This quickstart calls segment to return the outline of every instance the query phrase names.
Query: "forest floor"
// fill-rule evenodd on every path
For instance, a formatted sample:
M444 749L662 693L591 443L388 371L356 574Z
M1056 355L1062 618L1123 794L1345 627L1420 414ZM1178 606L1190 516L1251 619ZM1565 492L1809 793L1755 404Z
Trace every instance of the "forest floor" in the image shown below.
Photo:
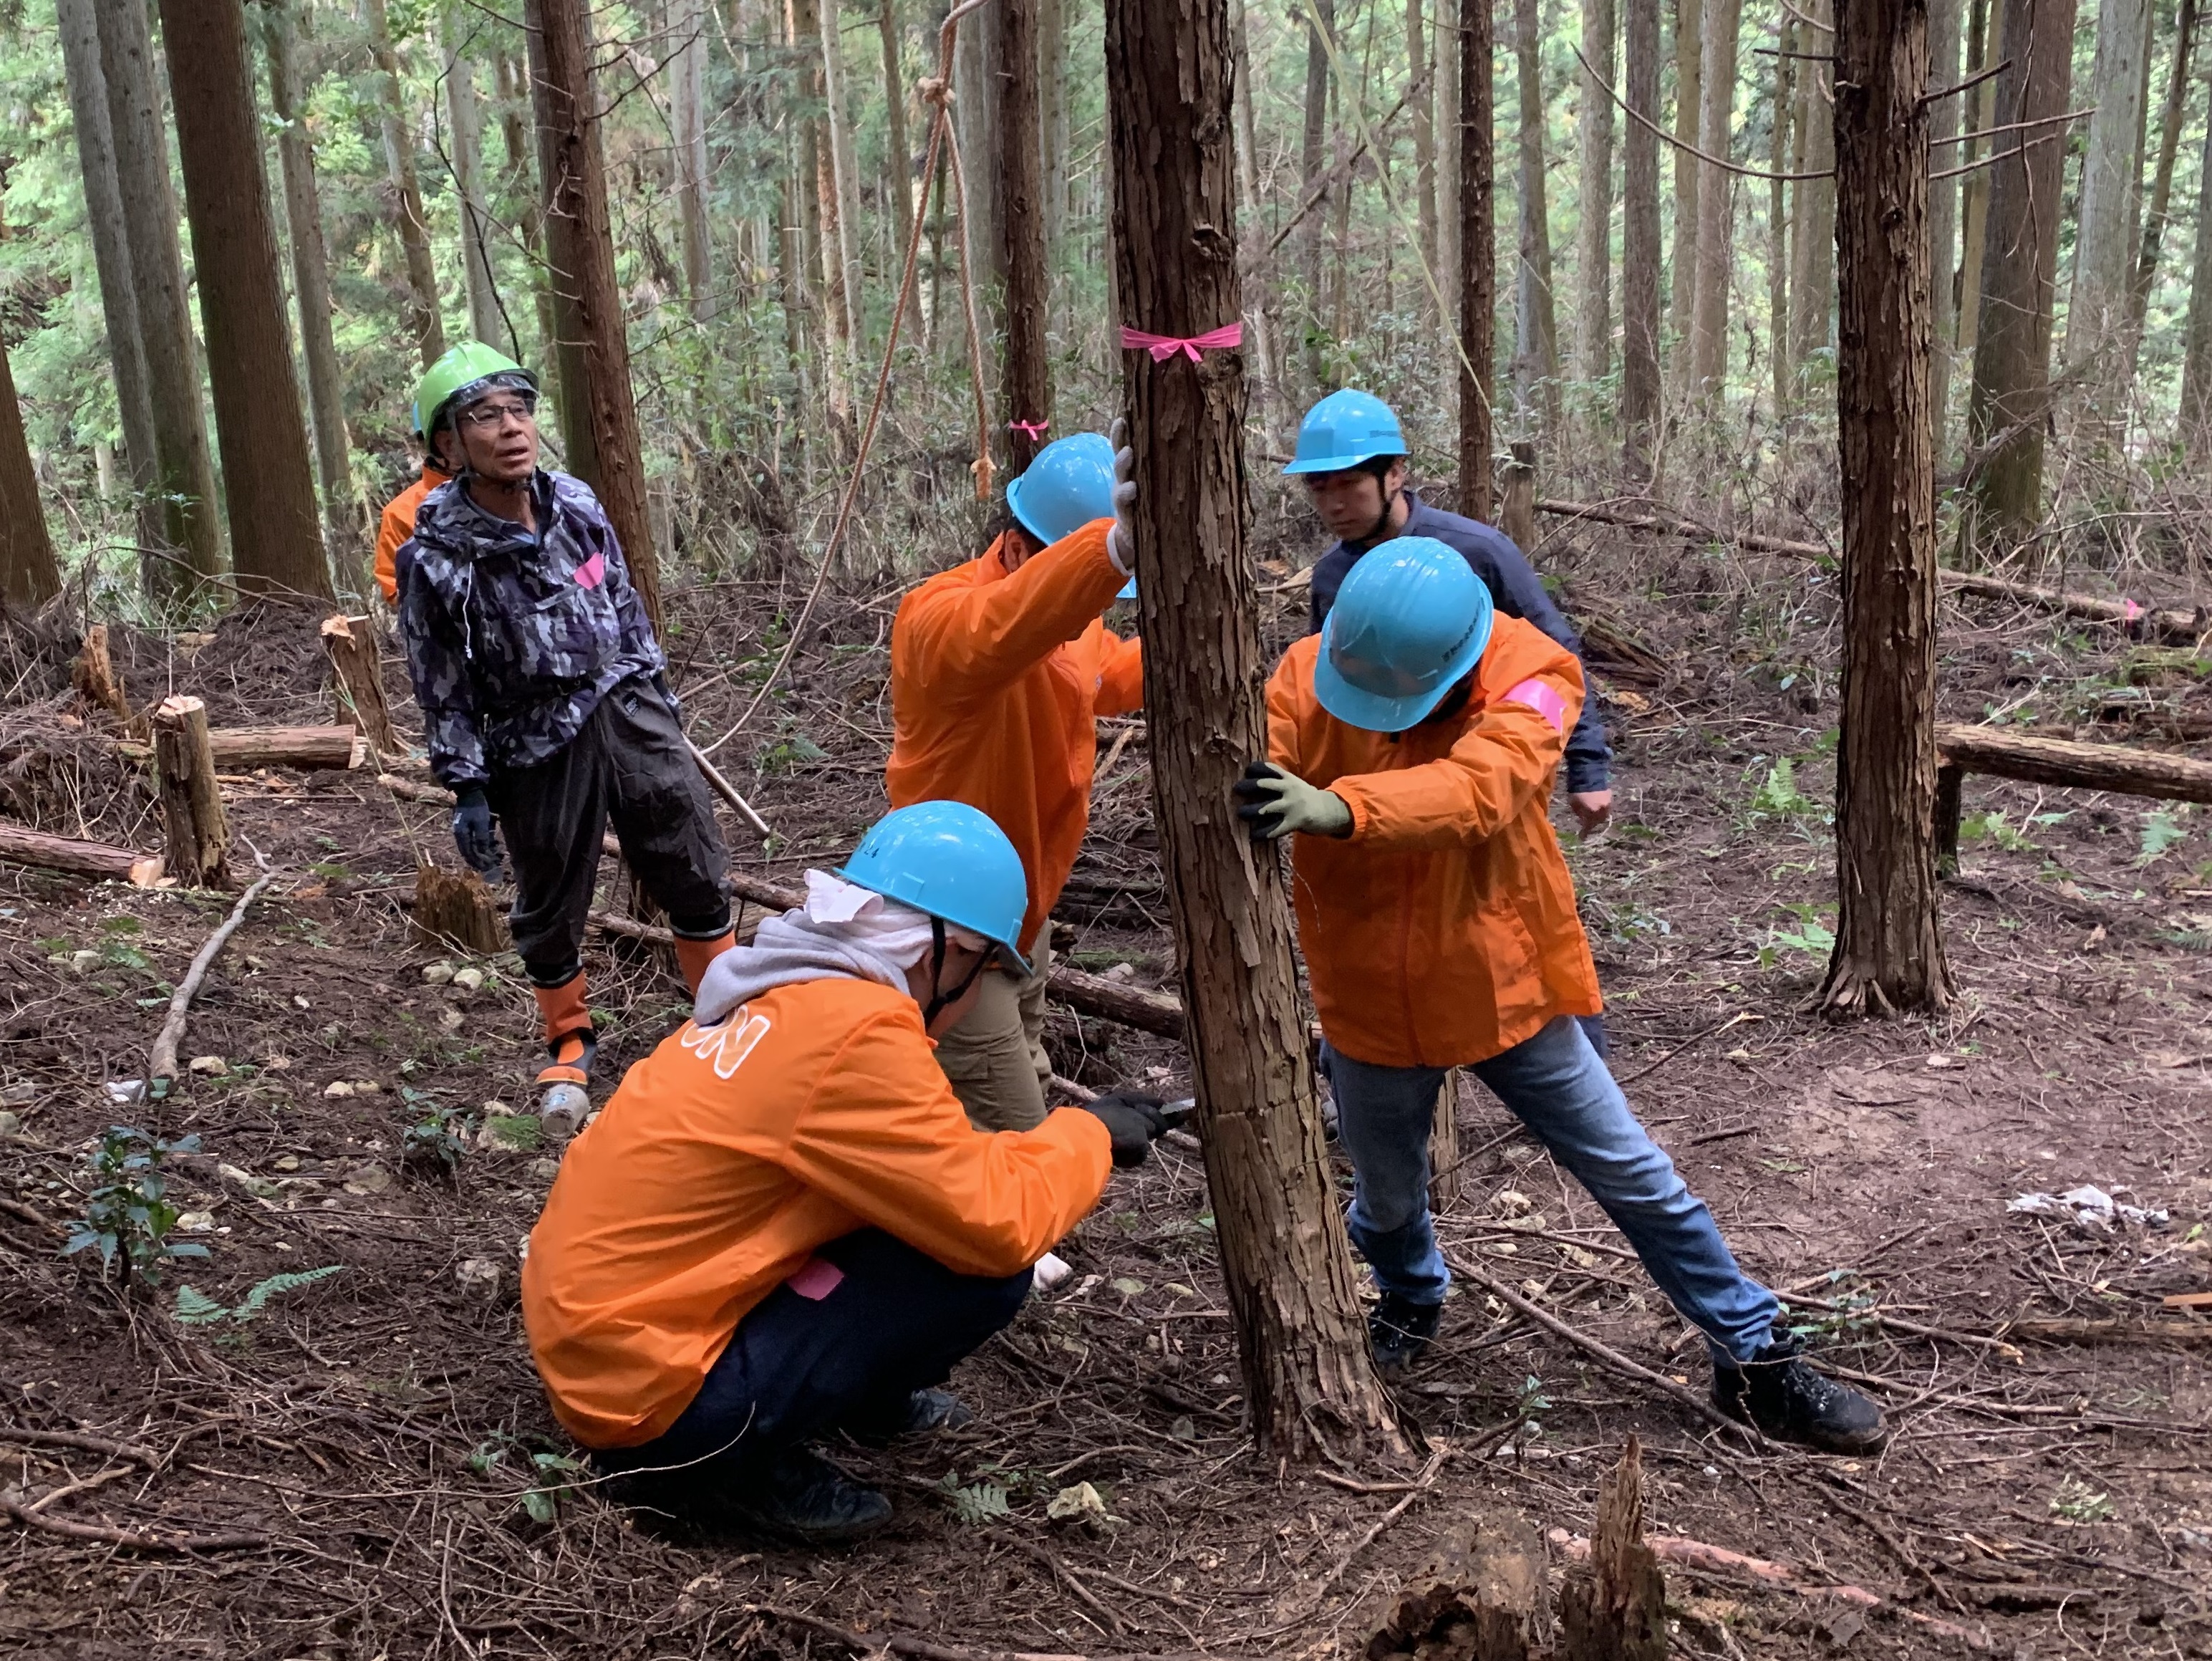
M389 795L365 773L257 774L228 782L234 828L281 873L199 995L184 1054L212 1058L164 1100L118 1106L110 1089L138 1077L168 989L232 901L0 871L0 1504L56 1525L262 1538L228 1550L137 1551L33 1525L0 1535L0 1651L34 1658L846 1655L823 1627L983 1652L1329 1656L1364 1641L1377 1603L1453 1521L1500 1509L1580 1536L1629 1433L1643 1438L1650 1530L1798 1565L1802 1592L1670 1565L1678 1655L2212 1655L2212 1396L2200 1348L1997 1342L2014 1317L2160 1314L2161 1296L2212 1287L2212 837L2188 810L1970 780L1965 869L1943 896L1957 1004L1943 1019L1837 1024L1805 1011L1832 919L1833 585L1800 563L1584 532L1539 551L1570 606L1632 630L1673 666L1661 680L1612 680L1620 796L1617 828L1570 854L1608 998L1616 1072L1753 1272L1791 1293L1794 1319L1887 1404L1895 1430L1880 1457L1765 1457L1475 1289L1458 1295L1403 1398L1442 1459L1354 1480L1257 1462L1239 1434L1239 1378L1198 1157L1166 1145L1060 1248L1077 1272L955 1376L977 1422L952 1436L844 1460L893 1493L898 1516L883 1536L842 1554L655 1536L580 1484L530 1367L515 1298L516 1257L556 1166L549 1151L477 1146L486 1104L522 1104L536 1048L529 992L509 958L474 990L430 980L405 918L417 845L450 860L442 812ZM1593 1204L1472 1084L1460 1100L1465 1186L1440 1228L1449 1249L1631 1359L1705 1390L1705 1361ZM837 855L878 812L888 723L884 645L898 587L836 600L825 637L744 738L736 778L778 829L771 854L730 828L739 864L785 882ZM2212 734L2203 661L2027 616L1945 603L1945 714L2149 742ZM52 830L159 846L144 785L71 709L65 652L20 627L0 638L0 808ZM1094 830L1061 917L1066 959L1173 988L1143 748L1107 725ZM118 633L115 656L134 700L197 692L217 726L328 720L313 618L266 610L227 618L207 636ZM57 1251L99 1133L117 1121L200 1144L171 1159L172 1196L211 1254L128 1296ZM782 592L732 583L680 597L670 645L696 735L720 733L757 684ZM594 940L589 960L608 1084L681 1019L681 989L662 965ZM1059 1010L1051 1037L1063 1075L1187 1094L1185 1060L1172 1044ZM2170 1220L2100 1232L2007 1208L2015 1196L2095 1184ZM339 1269L270 1299L256 1319L180 1323L180 1287L230 1306L271 1275ZM448 1108L470 1146L453 1174L407 1156L409 1127ZM1047 1521L1054 1494L1087 1480L1115 1520L1085 1532ZM1268 626L1287 640L1304 604L1287 593ZM1839 1583L1873 1591L1878 1608L1820 1593Z

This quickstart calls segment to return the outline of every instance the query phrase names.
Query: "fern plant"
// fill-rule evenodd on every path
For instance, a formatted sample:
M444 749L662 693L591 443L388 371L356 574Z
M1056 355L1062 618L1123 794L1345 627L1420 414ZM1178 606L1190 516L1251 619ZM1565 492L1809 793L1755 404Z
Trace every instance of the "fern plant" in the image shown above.
M332 1264L306 1271L279 1273L255 1284L239 1305L228 1307L187 1284L178 1287L174 1317L184 1325L246 1324L263 1313L271 1299L337 1275L343 1265Z

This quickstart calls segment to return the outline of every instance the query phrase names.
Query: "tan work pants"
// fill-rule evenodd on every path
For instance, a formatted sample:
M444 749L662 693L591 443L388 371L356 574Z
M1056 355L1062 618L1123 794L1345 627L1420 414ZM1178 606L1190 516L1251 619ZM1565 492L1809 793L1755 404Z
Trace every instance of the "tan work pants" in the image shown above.
M1046 975L1051 960L1049 922L1041 930L1030 955L1035 972L1024 979L995 968L982 974L976 1001L965 1018L938 1040L937 1060L975 1129L989 1131L1035 1129L1046 1117L1046 1091L1052 1071L1042 1042Z

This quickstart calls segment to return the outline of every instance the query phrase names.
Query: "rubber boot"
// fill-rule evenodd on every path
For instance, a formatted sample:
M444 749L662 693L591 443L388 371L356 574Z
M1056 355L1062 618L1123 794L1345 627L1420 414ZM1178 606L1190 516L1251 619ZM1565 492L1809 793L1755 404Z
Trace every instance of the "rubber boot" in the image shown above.
M569 981L556 988L533 987L545 1031L548 1062L538 1075L538 1110L544 1136L552 1142L564 1142L574 1135L590 1112L589 1072L596 1050L596 1036L590 1021L586 976L580 969Z
M706 940L694 940L678 935L674 940L674 947L681 973L690 992L695 1000L707 969L716 958L732 948L735 943L733 931L726 930L718 936Z

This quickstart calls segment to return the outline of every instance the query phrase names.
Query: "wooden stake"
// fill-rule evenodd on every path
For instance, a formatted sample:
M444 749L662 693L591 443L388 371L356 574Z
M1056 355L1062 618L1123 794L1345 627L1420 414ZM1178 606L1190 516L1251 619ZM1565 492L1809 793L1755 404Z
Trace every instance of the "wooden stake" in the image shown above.
M109 654L107 625L97 623L88 627L72 674L73 686L88 703L112 715L126 729L135 727L136 722Z
M386 757L404 755L406 749L393 727L381 680L372 618L366 617L349 618L341 612L325 618L319 628L322 642L332 670L336 721L356 726L375 751Z
M163 875L164 861L161 857L110 844L60 837L6 821L0 821L0 861L80 876L127 882L135 886L150 887Z
M419 940L427 945L447 947L456 946L479 955L489 955L507 949L510 943L505 916L480 875L472 871L449 872L426 861L419 863L411 920Z
M168 873L185 886L226 889L234 885L228 865L228 832L203 700L187 695L167 697L155 710L153 723L157 781L165 827Z

